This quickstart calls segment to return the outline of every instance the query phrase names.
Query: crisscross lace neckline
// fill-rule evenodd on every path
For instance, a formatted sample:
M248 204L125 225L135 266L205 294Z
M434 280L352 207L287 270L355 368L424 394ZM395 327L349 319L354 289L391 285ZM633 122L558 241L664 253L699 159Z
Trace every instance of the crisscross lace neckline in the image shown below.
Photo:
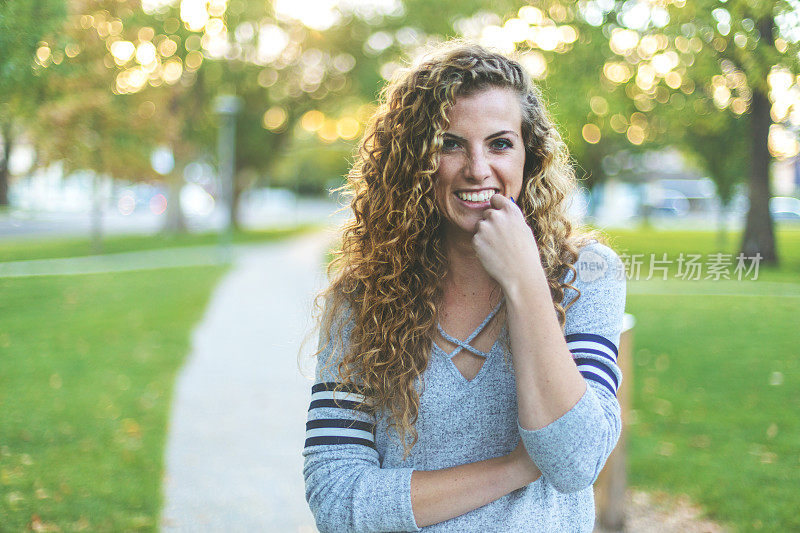
M479 356L486 358L488 357L489 353L478 350L469 344L476 337L498 312L504 302L504 297L501 297L500 301L497 305L476 329L471 333L467 339L463 341L452 336L445 332L440 323L437 323L438 330L442 337L452 343L457 345L453 352L447 354L450 359L463 349L465 349Z

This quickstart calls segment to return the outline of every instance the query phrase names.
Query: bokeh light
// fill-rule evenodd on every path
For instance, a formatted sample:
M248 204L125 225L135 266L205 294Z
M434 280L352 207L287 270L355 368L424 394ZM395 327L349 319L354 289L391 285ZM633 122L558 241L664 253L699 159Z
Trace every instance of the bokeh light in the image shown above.
M344 117L337 122L337 133L339 137L346 140L350 140L356 137L359 132L360 126L357 120L352 117Z
M601 132L598 126L594 124L585 124L582 129L581 133L583 138L590 144L594 144L598 143L601 139Z
M520 55L518 59L528 72L534 79L541 79L545 77L547 73L547 62L543 54L537 51L530 51Z
M212 195L207 192L204 188L196 183L185 183L181 189L180 198L181 209L186 215L204 217L210 215L214 210L216 202Z
M160 193L158 193L151 198L149 202L149 208L152 213L156 215L161 215L166 211L168 202L166 196Z
M315 30L327 30L341 19L337 8L337 0L276 0L274 4L275 11L278 16L288 19L293 19L299 21L304 25Z
M772 156L780 159L784 159L796 156L800 153L800 143L796 135L779 124L774 124L770 126L768 138L768 147Z
M117 205L119 213L126 216L131 214L135 210L136 204L136 199L132 192L127 191L121 195L118 201Z
M110 46L110 52L118 63L119 64L124 64L132 58L136 52L136 47L131 41L115 41Z
M183 70L181 62L178 60L172 60L165 63L163 69L163 80L169 84L172 84L176 82L180 79Z
M156 49L154 45L149 41L145 41L140 44L136 49L136 61L143 66L150 65L155 62L156 58Z
M305 113L301 118L300 124L303 129L310 132L316 132L324 125L325 117L323 113L317 110L312 110Z
M633 74L631 66L625 62L607 62L603 68L603 75L609 80L614 83L619 84L623 83L629 80Z
M631 143L635 145L639 145L643 143L645 139L645 130L641 127L637 125L632 125L626 130L626 135L628 139Z
M609 46L613 52L619 55L625 55L635 49L639 41L639 34L635 31L629 29L619 28L615 28L612 32L611 37L609 40Z
M207 0L181 0L180 7L180 16L188 30L196 32L202 30L209 19L209 14L206 8Z
M336 141L338 137L337 126L336 120L326 119L321 127L318 131L319 138L325 142L330 143Z
M37 60L41 63L45 63L51 56L51 50L48 45L43 45L38 48L36 52L36 56Z
M276 131L282 129L286 124L288 117L286 110L283 107L275 106L266 111L263 117L263 125L267 130Z
M187 54L185 58L185 65L188 70L197 70L201 66L203 59L203 55L198 51L192 51Z
M608 103L606 99L601 96L593 96L590 100L590 106L592 110L596 115L601 116L605 115L608 111Z
M158 49L159 53L162 57L167 58L171 56L176 53L178 46L176 42L169 38L164 38L159 42Z

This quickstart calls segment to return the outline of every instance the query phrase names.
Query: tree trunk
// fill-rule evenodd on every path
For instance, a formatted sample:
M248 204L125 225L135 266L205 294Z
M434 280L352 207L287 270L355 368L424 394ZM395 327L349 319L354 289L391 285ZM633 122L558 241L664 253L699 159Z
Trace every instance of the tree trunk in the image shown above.
M769 171L771 158L768 146L768 136L772 120L770 113L771 107L765 87L756 85L753 89L750 116L750 124L752 140L752 147L749 192L749 206L743 238L740 251L747 257L754 257L759 253L764 264L777 266L778 260L775 243L773 223L769 209L770 190ZM758 31L765 45L774 45L774 20L770 14L757 22Z
M233 194L231 206L230 220L233 228L236 232L241 229L239 221L240 206L240 202L243 191L243 187L238 175L234 172L233 181Z
M91 221L91 249L94 254L98 254L102 253L103 244L102 223L104 197L102 189L102 176L98 173L94 173L92 180L92 198Z
M778 265L775 243L773 222L769 210L769 200L771 196L769 177L770 155L767 142L771 123L770 110L770 105L767 95L759 88L754 88L751 109L751 131L753 142L749 186L749 206L743 238L740 251L747 257L754 257L758 252L761 256L762 264Z
M183 183L183 177L181 172L178 172L174 171L167 177L167 183L168 187L166 217L165 223L163 227L163 231L170 234L181 233L186 233L188 228L180 204L180 194Z
M720 252L726 252L728 244L727 239L727 225L728 203L726 202L720 201L717 220L717 247Z
M9 123L3 123L0 127L0 134L3 138L3 154L0 163L0 206L9 206L9 197L8 193L10 173L9 165L11 150L13 145L13 141L11 127Z

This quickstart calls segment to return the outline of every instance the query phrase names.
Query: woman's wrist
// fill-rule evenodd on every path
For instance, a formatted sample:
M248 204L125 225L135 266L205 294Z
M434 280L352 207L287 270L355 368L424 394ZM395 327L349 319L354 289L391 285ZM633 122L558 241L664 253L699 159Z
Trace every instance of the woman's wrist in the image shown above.
M520 439L517 447L510 453L503 457L505 471L510 483L514 485L514 490L524 487L534 482L541 476L541 472L532 460Z
M501 285L502 290L510 309L524 307L530 304L532 300L537 301L539 300L552 302L549 285L543 269L540 266L532 271L523 269L516 270L514 275L506 279Z

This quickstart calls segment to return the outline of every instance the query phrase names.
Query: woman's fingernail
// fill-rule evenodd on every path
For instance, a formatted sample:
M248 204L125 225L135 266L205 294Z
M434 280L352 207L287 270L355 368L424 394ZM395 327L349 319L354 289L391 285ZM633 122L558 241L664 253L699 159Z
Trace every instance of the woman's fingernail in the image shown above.
M510 197L510 198L513 203L515 203L513 196Z

